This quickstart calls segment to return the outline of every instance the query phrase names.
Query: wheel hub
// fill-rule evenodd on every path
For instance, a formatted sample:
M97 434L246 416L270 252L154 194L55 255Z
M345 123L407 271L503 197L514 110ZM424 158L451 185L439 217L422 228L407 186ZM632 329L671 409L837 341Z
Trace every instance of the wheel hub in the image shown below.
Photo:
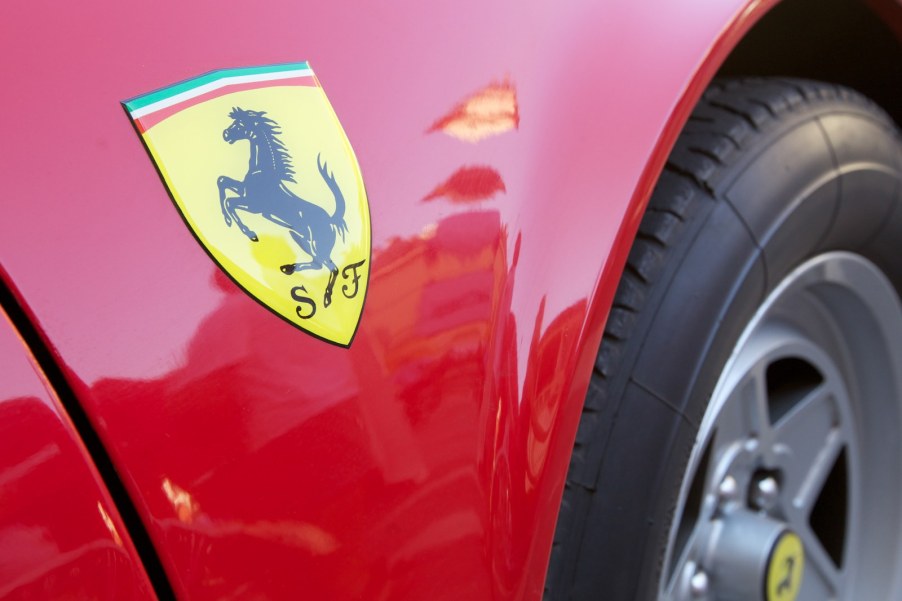
M710 551L704 562L711 568L707 577L712 598L724 601L795 601L799 591L804 567L804 550L800 539L787 525L764 514L738 508L722 518L711 529L709 544Z
M902 448L897 442L902 423L902 377L902 303L881 272L865 260L849 253L829 253L800 266L770 296L747 327L726 366L703 419L678 506L667 554L660 598L665 600L778 601L866 598L899 598L902 583L892 575L902 553Z

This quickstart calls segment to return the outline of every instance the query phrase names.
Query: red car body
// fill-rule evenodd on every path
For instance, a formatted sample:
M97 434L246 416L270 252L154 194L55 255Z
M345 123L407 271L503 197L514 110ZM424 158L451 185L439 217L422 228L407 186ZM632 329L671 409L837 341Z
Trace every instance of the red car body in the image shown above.
M10 2L3 4L3 190L0 248L3 281L21 314L16 321L45 352L37 363L8 322L0 333L0 500L0 597L4 598L229 599L540 599L560 498L582 402L618 279L656 177L690 109L735 44L776 3L770 0L671 2L356 2L227 4L167 1L153 4ZM283 322L237 288L205 254L181 220L118 101L212 69L301 60L312 62L358 156L369 196L373 241L371 280L359 330L349 350L326 344ZM472 99L495 99L500 108L470 114ZM84 425L74 427L63 405L84 411ZM97 434L86 450L80 439L86 426ZM116 507L139 518L124 525ZM94 469L98 449L110 465ZM107 493L110 477L124 488ZM882 3L887 16L900 7Z

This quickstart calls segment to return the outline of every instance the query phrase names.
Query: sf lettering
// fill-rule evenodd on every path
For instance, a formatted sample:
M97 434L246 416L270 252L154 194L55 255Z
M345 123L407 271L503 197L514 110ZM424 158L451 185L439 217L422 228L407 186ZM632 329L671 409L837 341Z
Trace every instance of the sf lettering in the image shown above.
M364 265L365 259L360 261L346 266L341 270L342 285L341 288L342 294L345 298L350 299L356 297L360 289L359 281L363 276L357 271ZM312 318L317 313L317 306L316 302L309 294L305 286L301 285L291 288L290 294L292 299L298 303L296 307L296 313L299 318L304 320ZM324 307L328 307L330 304L324 301ZM327 294L332 291L330 289Z

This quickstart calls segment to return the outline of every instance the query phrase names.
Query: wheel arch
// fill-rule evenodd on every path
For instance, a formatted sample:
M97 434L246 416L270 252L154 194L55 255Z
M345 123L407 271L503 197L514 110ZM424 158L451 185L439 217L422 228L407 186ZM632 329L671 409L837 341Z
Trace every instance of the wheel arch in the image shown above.
M902 87L902 62L898 59L902 46L902 4L894 0L783 0L769 11L745 34L720 67L718 76L783 76L825 81L842 85L857 90L874 101L890 114L897 123L902 123L902 97L897 93Z
M613 256L600 275L600 281L618 280L652 192L673 146L691 112L709 83L717 76L783 76L822 80L843 85L857 90L883 107L898 124L902 123L902 63L902 0L750 0L726 27L692 77L686 89L671 113L631 200L615 244ZM613 295L613 290L596 294L590 306L590 323L595 323L599 341ZM845 53L851 48L857 49L850 62ZM794 35L801 30L805 35Z

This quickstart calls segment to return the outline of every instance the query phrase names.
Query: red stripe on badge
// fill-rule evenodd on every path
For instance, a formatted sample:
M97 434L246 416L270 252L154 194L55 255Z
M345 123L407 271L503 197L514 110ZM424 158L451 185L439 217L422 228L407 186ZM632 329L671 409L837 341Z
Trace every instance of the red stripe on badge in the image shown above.
M270 87L291 87L295 86L316 87L320 84L312 74L299 77L275 80L271 80L230 84L184 101L180 103L167 107L146 115L135 120L139 132L143 133L167 118L190 107L224 95L246 90L258 89Z

